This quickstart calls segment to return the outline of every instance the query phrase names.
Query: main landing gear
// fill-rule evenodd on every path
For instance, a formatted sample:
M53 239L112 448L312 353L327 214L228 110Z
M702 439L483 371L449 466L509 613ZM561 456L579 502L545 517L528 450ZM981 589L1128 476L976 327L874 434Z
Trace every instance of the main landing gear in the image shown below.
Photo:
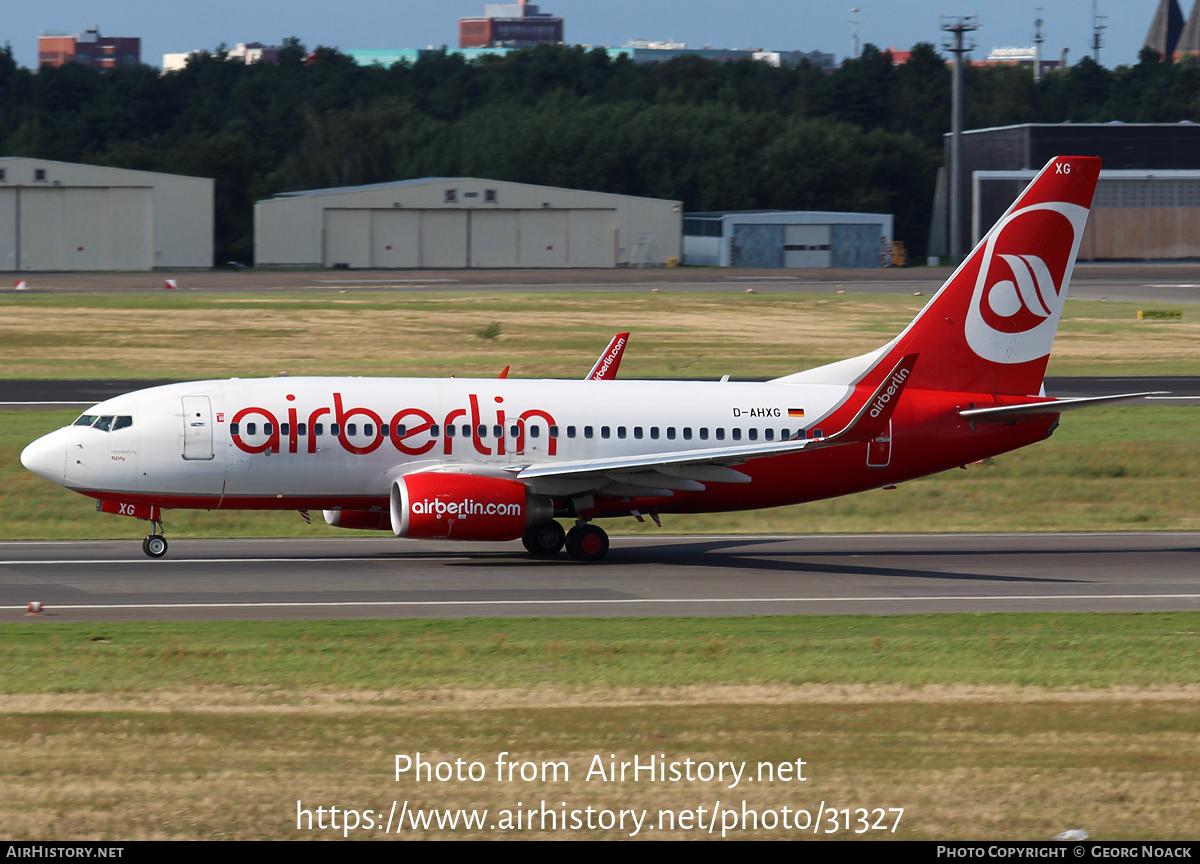
M565 544L568 555L575 560L585 562L596 562L602 560L608 552L609 542L606 532L599 527L586 523L579 523L565 533L560 524L553 520L527 529L522 538L522 542L531 555L540 558L550 558L558 554Z
M605 531L597 526L581 522L571 529L566 536L566 548L569 556L578 561L585 562L598 562L605 557L609 549L609 540Z
M142 543L143 552L148 556L154 558L162 558L166 553L168 549L168 544L164 534L163 525L161 520L151 520L152 529L152 533L145 538Z
M523 544L529 553L535 557L553 557L561 550L566 540L566 534L560 524L554 521L550 521L534 526L526 530L522 538Z

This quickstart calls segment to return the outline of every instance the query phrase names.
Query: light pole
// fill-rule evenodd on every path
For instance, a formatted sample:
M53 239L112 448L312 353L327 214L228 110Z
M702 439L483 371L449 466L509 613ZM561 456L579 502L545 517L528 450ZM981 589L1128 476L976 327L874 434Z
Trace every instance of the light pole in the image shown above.
M950 222L949 231L950 247L949 251L952 264L957 265L962 260L962 209L961 192L962 168L961 145L962 123L962 55L974 49L975 45L964 45L963 34L979 28L977 16L953 17L942 16L941 30L954 34L954 44L942 46L954 54L952 106L951 152L949 177L950 193Z

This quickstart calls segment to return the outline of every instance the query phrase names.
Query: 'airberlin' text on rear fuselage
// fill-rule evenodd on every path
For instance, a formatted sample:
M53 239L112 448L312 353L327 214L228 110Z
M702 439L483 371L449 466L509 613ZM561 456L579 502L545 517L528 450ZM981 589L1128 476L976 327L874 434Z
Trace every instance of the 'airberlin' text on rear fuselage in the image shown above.
M526 425L539 418L549 426L556 426L556 421L548 411L534 408L522 412L514 418L506 416L502 396L493 397L496 404L494 418L482 419L478 395L469 394L470 437L438 436L438 422L429 411L414 407L399 409L388 420L372 409L360 407L344 408L342 394L334 392L332 396L334 408L324 407L314 409L302 420L295 407L287 407L286 431L282 430L277 414L265 408L254 406L243 408L233 415L230 433L233 444L246 453L281 452L281 434L287 435L287 453L299 453L302 446L308 453L318 453L319 420L326 416L336 427L336 439L342 448L354 454L371 454L387 440L400 452L409 455L420 455L432 451L441 437L444 455L452 454L455 441L470 442L476 452L482 455L506 455L506 445L515 456L523 453L526 445ZM264 441L252 444L245 441L239 424L246 418L260 418L264 425ZM371 430L356 443L351 440L347 421L359 416ZM468 408L456 408L447 413L440 424L443 428L467 422ZM480 432L481 424L500 426L504 434L485 441ZM556 455L557 441L552 433L547 437L546 454ZM285 398L292 403L296 396L289 394Z

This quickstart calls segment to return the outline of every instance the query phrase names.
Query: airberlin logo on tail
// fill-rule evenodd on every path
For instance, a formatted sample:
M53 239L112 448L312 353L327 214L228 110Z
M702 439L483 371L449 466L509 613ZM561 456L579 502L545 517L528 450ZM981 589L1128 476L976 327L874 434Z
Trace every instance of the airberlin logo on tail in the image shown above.
M965 337L973 352L983 359L1004 364L1022 363L1049 355L1065 298L1066 290L1088 214L1087 208L1064 202L1047 202L1030 206L1011 213L993 229L983 247L978 276L965 323Z

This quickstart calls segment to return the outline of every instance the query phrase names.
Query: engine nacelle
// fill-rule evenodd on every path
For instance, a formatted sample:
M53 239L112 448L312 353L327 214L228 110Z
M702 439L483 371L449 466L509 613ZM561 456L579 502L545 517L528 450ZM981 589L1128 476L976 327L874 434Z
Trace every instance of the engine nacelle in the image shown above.
M391 530L391 523L388 512L372 511L338 510L325 510L323 513L325 520L329 525L345 529L370 530Z
M465 474L428 472L406 475L393 482L390 497L391 528L397 536L423 539L506 540L520 538L527 527L549 521L553 516L552 500L529 494L524 484L514 480Z

